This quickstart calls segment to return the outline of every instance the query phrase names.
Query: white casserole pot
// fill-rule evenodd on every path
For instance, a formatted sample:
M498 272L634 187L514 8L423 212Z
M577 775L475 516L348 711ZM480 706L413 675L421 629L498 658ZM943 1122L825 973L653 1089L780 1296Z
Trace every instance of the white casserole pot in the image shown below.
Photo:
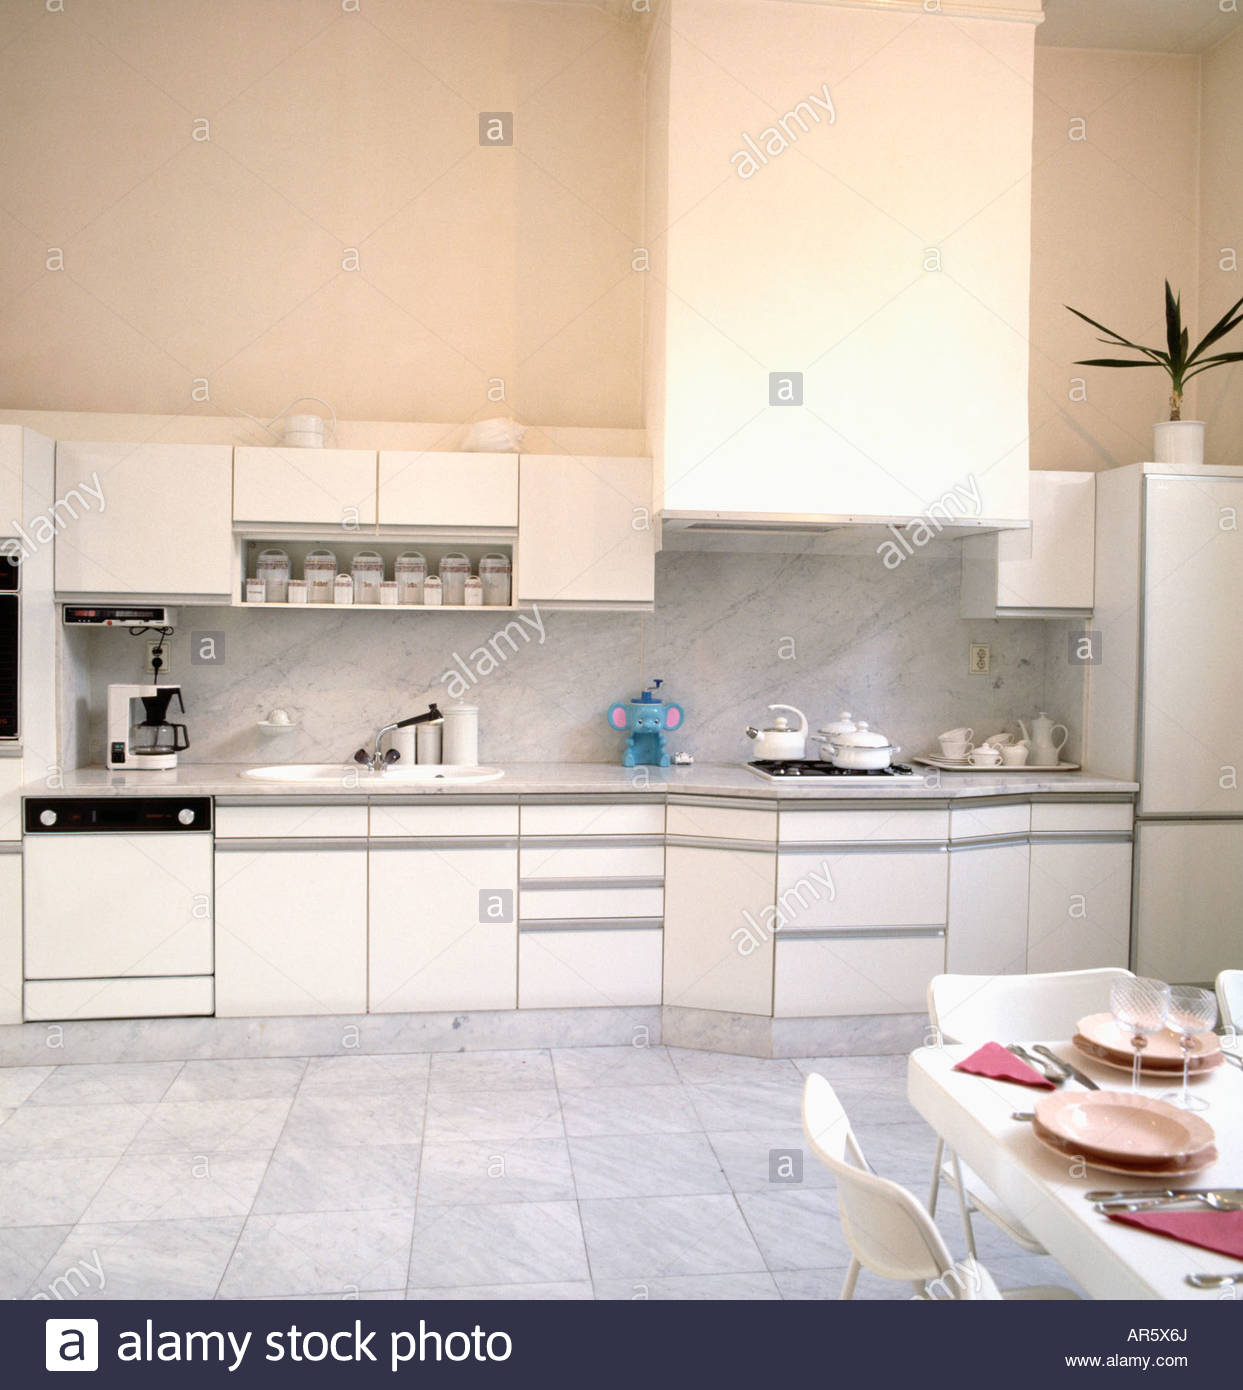
M805 716L795 707L776 704L768 706L770 710L787 710L798 716L799 724L798 728L791 728L789 721L783 716L778 717L772 726L763 730L749 727L745 730L747 736L755 741L755 760L779 760L800 759L804 757L808 725Z
M866 721L859 721L854 732L843 732L824 744L830 760L835 766L850 770L870 771L881 770L890 766L893 756L900 751L898 747L891 744L886 736L870 729Z

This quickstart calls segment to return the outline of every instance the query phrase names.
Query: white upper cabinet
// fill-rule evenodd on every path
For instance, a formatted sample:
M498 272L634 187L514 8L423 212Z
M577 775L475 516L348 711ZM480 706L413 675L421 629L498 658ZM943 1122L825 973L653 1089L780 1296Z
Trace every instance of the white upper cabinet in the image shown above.
M519 456L509 453L383 450L379 455L379 522L383 525L408 527L513 528L518 524Z
M20 523L23 518L23 501L22 490L23 470L24 430L21 426L3 425L0 429L0 536L9 536L15 532L14 523Z
M518 557L518 597L521 602L618 605L652 603L654 596L654 537L652 521L651 466L650 459L525 454L521 456Z
M1029 474L1031 528L969 537L962 542L962 618L1055 617L1092 612L1094 597L1095 473L1068 471L1034 471Z
M56 447L56 508L62 510L55 541L55 584L58 595L65 598L147 597L153 600L230 601L232 588L231 492L233 451L230 446L61 442Z
M646 422L658 472L657 508L674 522L723 512L746 518L912 518L960 498L966 519L1026 520L1030 200L1034 24L1007 21L1004 4L989 7L996 18L919 13L919 5L719 4L712 0L672 0L671 16L654 38L647 79L647 246L653 249L647 308Z
M240 523L347 525L374 525L377 518L377 452L352 449L315 449L247 446L234 451L233 519Z

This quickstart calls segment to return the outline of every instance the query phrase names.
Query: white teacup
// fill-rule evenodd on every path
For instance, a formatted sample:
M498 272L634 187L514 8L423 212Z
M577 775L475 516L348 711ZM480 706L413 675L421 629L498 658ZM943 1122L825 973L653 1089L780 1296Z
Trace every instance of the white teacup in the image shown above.
M996 766L1001 763L1003 755L1002 751L991 745L983 745L972 750L968 757L968 761L972 766L983 767Z
M973 729L969 727L962 727L945 731L938 736L939 741L950 740L957 741L970 742L973 737Z
M939 740L942 756L948 759L965 759L972 750L972 744L964 740L949 740L942 736Z
M1026 764L1029 754L1029 746L1023 743L1002 747L1001 754L1003 763L1007 766L1022 766Z

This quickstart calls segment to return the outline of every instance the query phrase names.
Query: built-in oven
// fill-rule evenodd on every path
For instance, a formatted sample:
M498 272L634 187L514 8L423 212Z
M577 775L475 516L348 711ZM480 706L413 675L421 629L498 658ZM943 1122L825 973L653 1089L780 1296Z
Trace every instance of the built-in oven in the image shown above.
M20 660L20 567L0 546L0 741L16 741L20 734L19 664Z

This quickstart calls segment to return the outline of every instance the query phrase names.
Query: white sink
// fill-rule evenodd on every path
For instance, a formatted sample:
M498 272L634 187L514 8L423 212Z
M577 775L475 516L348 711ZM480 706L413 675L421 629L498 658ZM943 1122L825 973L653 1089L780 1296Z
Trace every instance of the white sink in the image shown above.
M349 788L396 783L462 784L494 780L504 776L502 769L483 766L426 765L401 768L395 766L377 773L356 763L343 764L282 764L247 769L241 775L258 781L321 784L336 784Z

